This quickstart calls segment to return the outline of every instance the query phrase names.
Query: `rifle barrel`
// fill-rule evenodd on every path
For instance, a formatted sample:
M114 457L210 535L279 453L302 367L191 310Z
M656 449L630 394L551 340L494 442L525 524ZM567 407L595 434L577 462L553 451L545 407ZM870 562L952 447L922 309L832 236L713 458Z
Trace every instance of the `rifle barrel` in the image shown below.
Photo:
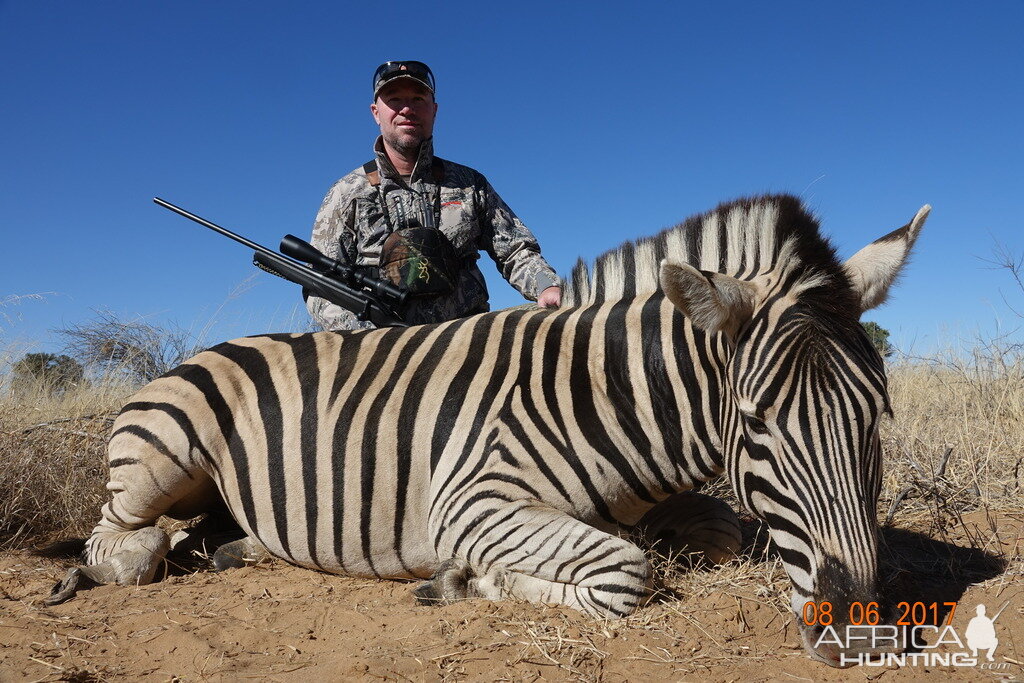
M221 234L242 244L258 252L271 254L280 257L277 253L265 247L227 229L192 213L160 198L154 196L153 201L157 204Z
M254 251L254 264L266 271L302 286L310 293L320 296L357 314L359 320L369 319L378 326L407 326L393 308L403 304L408 293L388 281L367 277L324 255L307 243L289 234L282 242L283 254L276 252L158 197L153 197L155 203L186 218L248 247ZM307 258L317 267L311 267L298 260Z

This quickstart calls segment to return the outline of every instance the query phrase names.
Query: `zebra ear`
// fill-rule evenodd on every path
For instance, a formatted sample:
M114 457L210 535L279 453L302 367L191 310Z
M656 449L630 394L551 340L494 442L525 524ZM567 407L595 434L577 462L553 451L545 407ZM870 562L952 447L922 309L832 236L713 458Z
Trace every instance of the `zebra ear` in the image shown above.
M757 289L756 285L718 273L699 270L685 263L664 260L661 265L660 279L662 288L669 300L697 327L709 333L724 332L734 341L739 330L752 316Z
M860 300L860 313L869 310L883 303L886 299L890 288L902 269L931 209L930 205L925 205L917 213L911 222L866 246L851 257L844 265L844 270Z

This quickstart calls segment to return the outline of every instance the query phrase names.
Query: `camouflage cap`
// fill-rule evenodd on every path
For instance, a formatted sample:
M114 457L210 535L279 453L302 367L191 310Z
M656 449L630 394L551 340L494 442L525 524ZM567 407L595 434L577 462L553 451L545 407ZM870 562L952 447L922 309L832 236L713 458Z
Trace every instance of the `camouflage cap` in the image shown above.
M382 64L376 69L373 79L373 96L375 100L379 92L386 84L400 78L411 78L425 87L433 94L435 93L435 84L434 77L429 67L424 62L405 60L403 61L389 61Z

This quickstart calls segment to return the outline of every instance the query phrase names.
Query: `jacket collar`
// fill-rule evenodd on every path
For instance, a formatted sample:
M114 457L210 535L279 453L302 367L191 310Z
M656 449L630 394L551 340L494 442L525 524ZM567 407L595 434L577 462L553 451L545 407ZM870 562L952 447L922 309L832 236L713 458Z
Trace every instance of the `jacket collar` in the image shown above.
M416 163L410 178L409 182L414 183L420 181L430 181L433 162L433 146L431 137L421 143ZM386 155L382 136L378 136L374 148L378 168L382 176L395 180L402 178Z

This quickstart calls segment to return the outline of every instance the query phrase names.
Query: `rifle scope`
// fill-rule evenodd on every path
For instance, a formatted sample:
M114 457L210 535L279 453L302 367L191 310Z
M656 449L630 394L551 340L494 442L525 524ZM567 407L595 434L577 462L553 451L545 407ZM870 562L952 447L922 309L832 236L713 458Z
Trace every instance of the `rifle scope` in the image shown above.
M300 261L308 263L315 269L328 275L345 278L349 277L361 286L367 288L376 296L393 301L400 307L404 303L408 292L388 281L365 275L346 265L325 255L307 242L291 234L287 234L282 239L280 246L281 253Z

